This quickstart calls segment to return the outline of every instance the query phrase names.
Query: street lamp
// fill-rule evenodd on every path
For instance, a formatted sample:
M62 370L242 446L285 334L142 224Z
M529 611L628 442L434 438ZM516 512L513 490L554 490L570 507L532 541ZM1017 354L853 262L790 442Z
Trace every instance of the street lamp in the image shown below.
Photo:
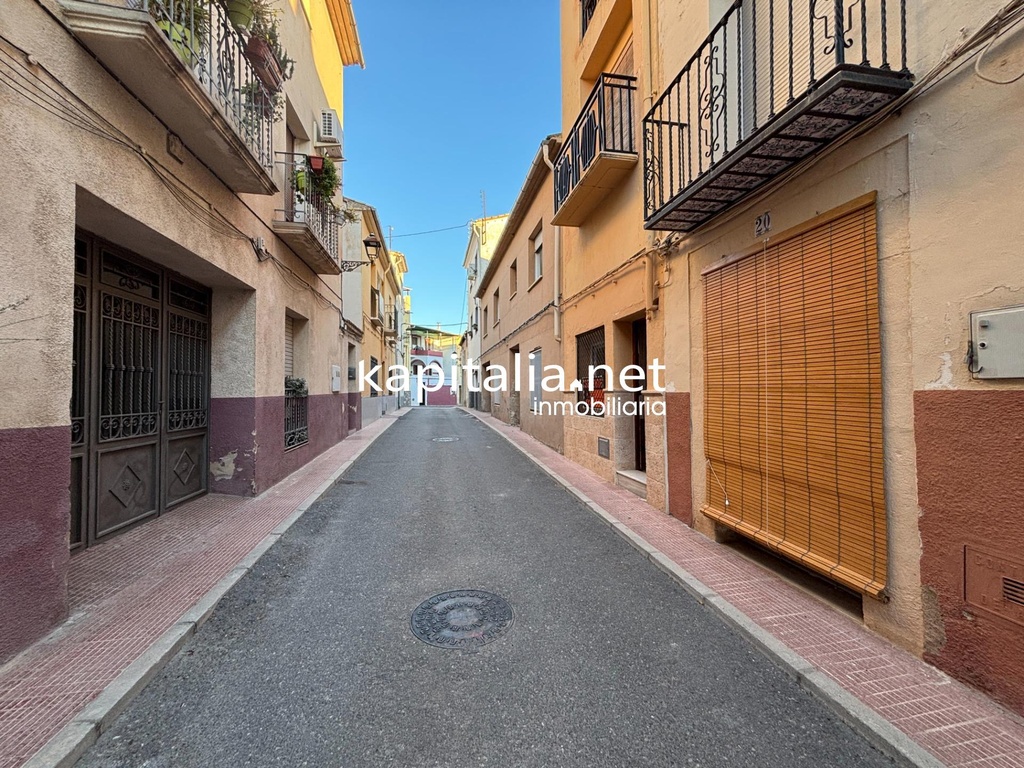
M382 244L376 234L371 232L363 241L364 248L368 257L368 261L350 261L344 260L339 263L343 272L349 272L357 270L362 266L372 264L376 259Z
M370 262L374 261L377 257L382 244L375 234L371 232L368 237L363 240L364 247Z

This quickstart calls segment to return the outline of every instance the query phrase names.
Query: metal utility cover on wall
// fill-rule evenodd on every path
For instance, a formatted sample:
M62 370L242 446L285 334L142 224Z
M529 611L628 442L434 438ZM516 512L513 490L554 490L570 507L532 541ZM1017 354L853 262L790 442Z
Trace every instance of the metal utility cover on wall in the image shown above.
M984 379L1024 378L1024 306L1016 306L971 313L971 333L974 350L974 358L972 372L975 378Z
M606 438L598 437L598 455L603 458L610 458L610 441Z

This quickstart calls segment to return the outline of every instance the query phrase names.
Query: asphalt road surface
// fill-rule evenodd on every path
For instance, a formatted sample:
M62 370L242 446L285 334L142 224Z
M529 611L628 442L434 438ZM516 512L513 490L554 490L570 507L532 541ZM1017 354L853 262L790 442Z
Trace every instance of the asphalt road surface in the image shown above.
M890 762L645 559L567 492L484 424L456 409L416 409L389 429L223 600L210 620L78 764L83 767L210 768L249 766L685 766L877 766ZM437 648L414 637L410 617L417 606L437 593L463 589L487 590L511 604L515 619L505 632L479 648ZM447 622L459 634L488 624L458 599Z

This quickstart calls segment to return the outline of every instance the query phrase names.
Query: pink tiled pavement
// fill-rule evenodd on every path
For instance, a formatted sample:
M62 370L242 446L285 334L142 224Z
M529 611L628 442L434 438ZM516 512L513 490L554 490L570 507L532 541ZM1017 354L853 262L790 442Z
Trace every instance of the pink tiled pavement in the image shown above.
M840 613L730 549L717 544L626 490L606 481L521 431L492 417L470 411L596 503L783 643L946 764L974 768L1024 768L1024 720L907 652L902 651L846 615Z
M301 505L304 500L396 419L388 415L342 441L256 499L210 494L71 558L69 577L71 618L58 630L0 668L0 768L13 768L25 762L153 643Z

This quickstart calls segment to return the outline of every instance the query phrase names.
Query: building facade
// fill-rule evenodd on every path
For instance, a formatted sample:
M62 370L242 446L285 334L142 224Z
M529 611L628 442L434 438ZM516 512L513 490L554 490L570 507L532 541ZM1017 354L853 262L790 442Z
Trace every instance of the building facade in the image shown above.
M402 405L400 395L389 392L385 386L391 367L403 364L405 309L404 277L408 270L404 254L390 249L380 239L381 224L375 208L354 200L348 200L348 209L353 212L360 225L358 246L362 248L362 259L370 262L360 269L361 306L363 334L361 348L362 368L382 392L362 380L357 381L361 392L361 425L365 426L384 415L398 410Z
M466 296L467 313L465 338L461 347L460 365L466 365L471 361L479 361L481 349L482 309L479 301L475 298L479 283L485 271L508 218L507 214L478 219L470 223L470 235L462 266L467 271ZM463 389L460 395L460 405L482 410L483 404L479 394Z
M1016 131L1024 105L1019 74L1024 64L1024 38L1006 20L1002 2L914 4L876 0L827 8L813 3L562 0L564 146L555 173L555 223L564 225L565 360L601 360L619 371L635 351L636 321L646 318L647 353L664 364L665 428L647 431L648 499L712 538L745 541L855 597L867 626L1019 711L1024 711L1024 545L1019 522L1024 510L1024 352L1024 273L1018 251L1019 196L1011 194L1024 162ZM621 464L622 428L584 416L567 420L565 454L609 476ZM663 489L651 494L651 446L663 439ZM633 95L620 123L616 117L622 90ZM606 440L607 460L594 459L594 438Z
M494 364L503 366L510 376L504 393L496 399L488 392L478 393L496 417L523 430L560 452L563 447L563 415L544 409L564 399L561 392L545 392L543 388L544 365L562 365L561 334L558 314L560 263L555 245L556 237L551 221L553 213L553 160L560 150L559 135L545 138L536 153L523 186L478 285L474 301L488 310L488 323L480 329L480 360L485 363L484 371ZM522 386L518 389L514 386L517 375Z
M123 3L12 0L0 6L0 101L0 130L10 150L0 162L6 214L0 222L0 391L0 523L7 534L0 558L0 662L45 633L66 616L69 555L208 492L258 494L348 434L340 379L345 357L337 225L343 67L363 62L351 4L334 0L307 0L246 21L215 0L192 0L188 18L156 0L132 10Z
M462 380L457 376L459 363L460 335L424 326L411 325L409 331L410 405L415 406L454 406L458 404Z
M663 394L642 380L640 392L625 391L604 373L586 381L590 367L608 366L616 372L634 364L646 371L655 360L663 360L664 321L655 284L656 258L651 248L654 237L643 229L644 177L640 156L639 118L652 74L647 15L654 3L626 0L579 2L561 2L562 72L562 146L554 167L554 217L562 260L561 299L557 310L561 317L563 358L568 374L584 382L584 390L564 393L582 404L583 414L574 413L565 419L564 454L607 479L633 491L661 510L667 504Z

